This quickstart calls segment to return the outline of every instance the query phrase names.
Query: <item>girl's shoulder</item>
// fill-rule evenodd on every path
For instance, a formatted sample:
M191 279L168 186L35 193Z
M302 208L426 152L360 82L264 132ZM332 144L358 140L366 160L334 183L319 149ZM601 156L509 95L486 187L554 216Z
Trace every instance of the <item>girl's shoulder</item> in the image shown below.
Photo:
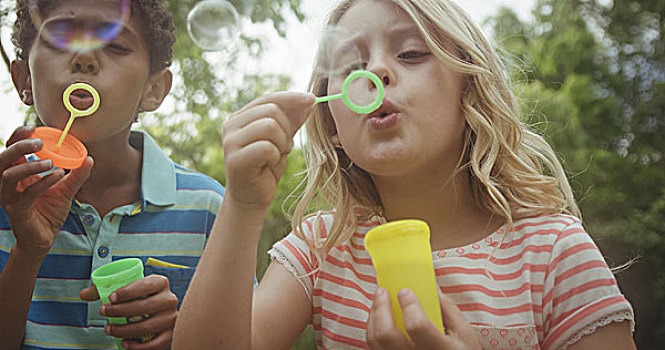
M511 228L505 225L496 232L501 236L501 249L507 249L516 247L538 246L554 246L573 242L590 241L591 239L582 224L581 220L574 216L563 214L554 214L550 215L543 215L521 218L515 221Z
M518 234L528 234L537 231L547 230L552 234L556 234L556 232L563 232L573 227L582 227L581 221L576 217L565 214L551 214L547 215L542 215L520 218L514 221L512 227L510 227L510 232ZM504 225L503 230L506 230L508 227Z

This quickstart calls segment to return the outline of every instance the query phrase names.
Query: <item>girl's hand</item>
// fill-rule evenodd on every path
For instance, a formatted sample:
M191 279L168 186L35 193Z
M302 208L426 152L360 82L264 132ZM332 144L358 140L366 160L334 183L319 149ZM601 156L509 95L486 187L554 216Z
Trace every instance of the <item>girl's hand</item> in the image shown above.
M81 167L73 170L66 176L61 168L41 178L40 173L50 170L53 166L50 160L44 160L33 162L25 162L25 156L40 150L43 146L40 140L29 139L35 127L18 127L7 142L7 148L0 153L0 205L8 215L16 242L15 248L25 253L41 255L47 254L53 243L55 236L64 223L71 206L72 199L89 176L93 163L89 156Z
M408 289L404 289L399 292L398 297L403 314L405 328L411 339L407 338L396 326L392 314L389 293L384 289L380 287L375 296L374 302L370 312L367 331L368 343L371 349L419 349L482 350L480 344L474 331L453 300L439 291L439 298L445 333L441 333L438 329L428 318L415 294Z
M170 291L168 278L160 275L151 275L136 281L114 291L109 297L111 304L103 304L100 308L100 314L106 317L139 318L148 314L148 318L138 322L123 325L110 323L105 326L105 334L124 339L122 343L123 349L142 350L148 350L169 349L172 341L174 327L177 316L178 297ZM94 285L81 291L80 296L82 300L93 301L100 298ZM143 339L152 339L142 343L132 339Z
M248 210L264 210L268 208L274 196L277 185L285 169L287 157L293 145L293 136L305 121L307 114L314 104L315 96L308 93L280 92L263 96L251 102L240 110L232 114L224 124L222 134L227 183L225 201L231 200Z

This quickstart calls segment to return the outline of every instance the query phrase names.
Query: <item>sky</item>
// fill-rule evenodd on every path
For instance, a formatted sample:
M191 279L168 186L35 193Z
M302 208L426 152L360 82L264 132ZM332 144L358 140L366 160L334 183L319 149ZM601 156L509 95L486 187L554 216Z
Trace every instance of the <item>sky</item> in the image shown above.
M264 36L268 39L265 53L261 64L253 66L266 73L279 73L291 76L293 84L290 89L301 91L305 91L307 82L313 62L318 34L325 18L330 8L334 2L329 0L301 0L302 5L301 9L306 14L307 18L305 22L300 23L291 15L286 39L280 38L274 30L267 30ZM3 68L0 74L0 108L2 112L0 119L0 140L6 141L15 128L22 125L26 110L20 101L17 93L13 88L9 74ZM529 20L536 0L455 0L479 23L489 16L493 15L500 6L504 6L512 8L522 20ZM2 41L6 48L12 47L9 37L10 28L2 28ZM169 108L167 103L160 108Z

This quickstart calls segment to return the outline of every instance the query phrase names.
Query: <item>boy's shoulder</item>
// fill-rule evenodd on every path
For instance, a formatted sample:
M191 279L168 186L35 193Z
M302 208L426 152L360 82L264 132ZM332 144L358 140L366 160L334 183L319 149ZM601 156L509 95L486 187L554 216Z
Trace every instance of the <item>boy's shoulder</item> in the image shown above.
M173 180L175 180L175 191L204 191L217 193L220 197L224 195L225 191L222 185L216 180L211 177L185 167L177 163L173 160L147 131L141 130L132 130L130 137L130 143L136 147L142 149L143 155L143 173L141 177L155 179L167 183L169 187L173 185Z
M224 188L218 181L211 177L194 170L189 169L181 165L174 162L176 177L176 188L180 191L211 191L215 192L221 196L223 196L225 192Z

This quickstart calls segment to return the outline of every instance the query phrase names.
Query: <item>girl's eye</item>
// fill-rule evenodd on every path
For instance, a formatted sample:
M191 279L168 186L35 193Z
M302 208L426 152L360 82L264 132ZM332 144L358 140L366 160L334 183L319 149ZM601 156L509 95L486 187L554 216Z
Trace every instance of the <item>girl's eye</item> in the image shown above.
M366 65L366 63L362 62L357 62L359 63L355 63L347 65L342 69L340 70L340 74L343 79L347 76L352 72L357 70L361 70L365 69Z
M431 53L428 51L419 51L412 50L408 51L405 51L398 54L398 58L400 59L407 60L416 60L421 59L430 55Z

